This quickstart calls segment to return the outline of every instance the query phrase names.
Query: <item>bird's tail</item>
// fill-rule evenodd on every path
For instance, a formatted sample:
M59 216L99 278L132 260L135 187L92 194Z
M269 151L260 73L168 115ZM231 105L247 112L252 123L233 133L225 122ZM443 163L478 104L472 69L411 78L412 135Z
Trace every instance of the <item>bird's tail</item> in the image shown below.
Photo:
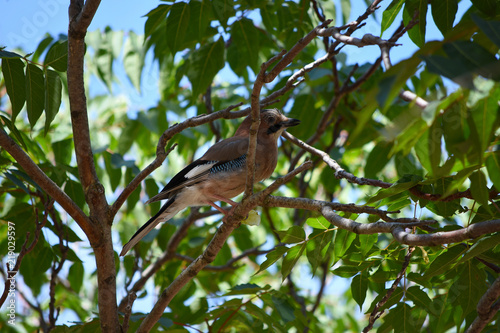
M123 246L120 256L123 256L154 228L155 228L158 223L166 221L170 219L175 215L181 210L185 208L185 207L181 205L175 204L175 196L167 201L161 208L158 213L148 220L131 238L128 243Z

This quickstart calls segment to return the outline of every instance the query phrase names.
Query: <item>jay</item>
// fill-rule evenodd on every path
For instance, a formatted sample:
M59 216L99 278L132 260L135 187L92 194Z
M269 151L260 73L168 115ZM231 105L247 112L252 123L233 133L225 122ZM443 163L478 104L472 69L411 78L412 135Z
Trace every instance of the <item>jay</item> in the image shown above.
M122 250L119 256L123 256L159 223L167 221L186 207L193 206L210 205L225 215L228 213L213 202L220 201L228 203L234 208L237 204L230 199L244 192L246 184L246 159L249 142L249 133L252 120L248 115L238 128L233 137L221 141L211 146L202 157L187 166L172 178L160 193L149 199L146 203L167 200L158 213L146 222L132 237ZM288 118L276 109L266 109L261 111L261 120L257 135L257 142L255 162L255 174L254 181L259 182L269 177L276 167L278 151L277 142L282 133L289 127L298 125L300 121L296 119Z

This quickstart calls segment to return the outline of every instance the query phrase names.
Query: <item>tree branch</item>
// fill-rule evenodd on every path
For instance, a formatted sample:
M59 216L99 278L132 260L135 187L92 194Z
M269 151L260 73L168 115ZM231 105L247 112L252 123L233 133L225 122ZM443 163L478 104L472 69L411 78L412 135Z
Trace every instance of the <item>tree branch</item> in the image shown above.
M477 305L477 311L478 315L475 319L471 325L464 333L480 333L493 318L497 314L500 309L500 302L496 300L500 297L500 277L498 277L491 286L481 298Z
M253 188L255 176L255 158L257 146L257 135L260 124L260 96L262 87L265 83L266 75L266 71L270 65L270 64L283 56L283 52L273 57L268 61L263 63L254 83L251 96L251 117L252 121L249 132L249 141L246 160L246 184L243 198L246 198L253 194Z
M89 218L85 214L67 194L41 170L38 166L4 130L3 128L0 128L0 144L17 162L32 179L51 197L74 219L86 235L94 235L94 229Z
M456 230L443 232L438 232L434 234L412 234L405 231L403 226L396 227L391 231L394 237L399 243L417 246L435 246L445 244L455 243L470 239L473 239L485 234L488 234L500 231L500 219L495 219L493 220L483 221L472 224L464 228Z
M45 202L45 208L44 217L41 223L38 220L38 211L35 207L36 213L36 227L33 240L28 244L30 236L30 232L26 233L25 241L24 242L13 266L9 267L9 263L7 263L7 271L5 275L5 279L4 290L0 298L0 307L3 305L8 295L12 279L16 276L20 268L21 263L25 255L32 251L38 242L41 230L45 225L48 218L48 211L53 204L53 200L51 199Z
M373 325L378 318L383 314L385 310L381 309L386 303L396 289L402 278L405 276L406 270L410 262L411 256L415 248L410 246L406 255L405 256L405 260L402 266L401 270L398 274L392 285L380 301L376 304L374 309L371 313L369 317L369 321L368 325L364 328L362 332L365 333L369 332L373 327Z
M71 0L69 11L68 44L68 65L67 74L69 103L76 157L80 179L91 213L95 214L94 210L105 212L108 208L106 198L104 194L104 188L97 177L91 144L84 80L84 73L85 37L89 25L100 3L100 0L87 0L84 5L82 0Z

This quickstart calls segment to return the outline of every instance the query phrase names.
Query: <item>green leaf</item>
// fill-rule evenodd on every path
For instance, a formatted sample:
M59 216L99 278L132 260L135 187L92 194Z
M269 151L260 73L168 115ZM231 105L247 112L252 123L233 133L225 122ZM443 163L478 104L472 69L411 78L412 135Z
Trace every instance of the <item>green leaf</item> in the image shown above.
M285 231L277 231L277 233L280 237L281 238L281 242L288 244L294 243L298 243L304 241L306 238L304 229L300 226L294 225L287 230Z
M272 295L271 299L282 320L286 323L295 320L294 309L285 297L277 297L276 295Z
M303 242L305 243L298 244L290 248L284 258L283 261L281 272L283 281L285 280L287 276L291 273L291 271L296 264L299 259L302 255L303 252L306 248L307 243Z
M500 48L500 21L487 21L483 19L477 15L474 14L470 16L478 26L485 34L496 46ZM478 0L480 1L473 1L473 3L477 2L478 3L485 3L493 4L497 3L493 0L491 2ZM496 11L489 11L490 14Z
M335 234L333 230L328 231L317 229L315 229L314 232L309 235L309 240L306 245L307 250L306 252L307 258L311 266L311 270L313 275L315 275L316 271L320 264L322 264L330 254L328 251L329 245L334 235Z
M421 61L420 57L412 57L402 61L394 65L382 75L380 79L378 79L377 85L373 89L377 91L376 99L379 105L383 107L383 111L385 112L395 98L400 94L401 90L406 84L409 78L414 75Z
M10 180L13 184L23 190L26 194L30 194L30 192L27 187L26 187L22 181L12 174L8 172L4 173L3 173L6 178Z
M383 32L389 28L402 8L405 1L403 0L393 0L389 5L385 11L384 11L382 16L381 31L381 37L383 33Z
M130 31L124 45L123 52L124 53L123 64L127 76L132 84L133 84L137 91L140 91L141 80L142 70L144 66L144 51L142 47L144 40L142 36L139 36L132 31Z
M500 191L500 171L499 173L500 167L500 151L495 151L488 155L485 161L485 163L488 173L490 179L493 183L496 189Z
M329 229L330 225L330 221L329 223L324 217L320 217L316 218L310 218L306 220L306 224L313 228L322 230L326 230Z
M31 127L33 128L40 117L43 111L45 104L45 93L44 88L45 84L42 70L38 66L28 63L26 70L26 101L28 117Z
M71 138L63 140L55 142L51 143L54 154L54 156L55 160L58 165L69 165L71 161L72 157L73 145L73 139Z
M97 49L95 57L95 64L97 68L97 72L98 76L103 82L105 84L109 91L111 91L113 78L112 65L113 67L113 55L110 49Z
M457 262L457 258L463 254L467 250L459 245L455 246L449 248L445 250L438 256L434 259L427 270L425 271L424 276L425 279L428 279L434 276L442 274L447 271Z
M45 112L46 116L45 125L45 135L49 131L50 125L59 111L60 106L61 102L62 88L62 83L60 78L57 72L47 69L45 75Z
M302 137L310 137L315 134L322 116L320 112L312 114L311 110L315 108L315 104L317 100L313 94L299 94L295 99L292 107L290 111L290 117L299 119L301 120L301 124L300 128Z
M433 303L432 302L428 295L422 290L420 286L411 286L411 287L407 289L405 294L410 300L414 302L414 304L429 313L433 315L436 315L434 307L433 307L429 305Z
M31 289L31 290L37 294L39 294L42 286L45 283L46 279L45 275L39 273L49 271L54 255L50 247L45 245L45 240L42 238L33 251L32 251L23 258L23 261L20 269L20 273L22 274L24 281Z
M422 47L425 43L426 26L427 24L426 20L428 5L428 0L410 0L405 2L405 7L403 13L403 21L406 26L413 18L415 14L418 13L417 18L418 24L408 31L408 35L413 42L419 47Z
M125 118L125 125L119 137L118 146L117 150L119 154L124 155L129 151L136 139L142 127L141 123L134 119Z
M140 191L141 190L137 189L131 193L127 199L127 212L132 212L140 198ZM138 169L135 166L131 168L127 168L125 174L125 183L128 184L134 179L137 173L135 169Z
M341 0L341 6L342 14L343 24L347 24L349 22L349 18L351 13L351 1L349 0Z
M72 180L68 180L65 185L64 190L67 195L82 209L85 204L85 195L82 188L81 184L77 182Z
M224 66L224 43L222 37L216 42L207 44L192 52L190 56L190 65L186 73L192 86L193 98L195 98L204 92L212 82L215 76Z
M471 261L467 261L464 265L463 269L459 272L458 277L449 290L449 294L455 296L451 303L453 304L461 306L463 312L461 317L463 318L472 312L476 310L477 304L479 300L488 289L485 280L485 270L479 270L475 264Z
M476 43L469 41L455 41L453 42L444 44L443 49L450 59L457 60L463 65L462 71L467 71L481 75L484 77L496 80L500 79L500 63L495 56L482 46Z
M470 175L469 178L471 182L471 189L470 187L472 197L478 202L482 205L487 206L489 199L489 190L487 186L487 182L484 174L480 169Z
M167 15L170 10L172 6L171 5L161 4L146 14L148 18L145 23L144 32L145 38L149 37L165 20Z
M212 1L211 1L214 14L224 28L228 27L227 26L227 20L232 16L235 14L234 4L234 0L214 0Z
M2 72L5 82L6 90L10 100L12 108L12 120L15 120L17 116L23 107L26 100L26 81L24 73L24 62L18 58L2 58ZM7 52L6 50L1 52Z
M346 252L356 237L356 235L354 232L348 231L344 229L338 229L335 236L334 243L334 250L335 258L337 259L343 257Z
M442 0L440 1L435 1L431 2L431 10L433 19L436 25L443 35L445 35L452 28L458 8L457 0Z
M269 267L281 258L282 258L285 253L289 250L289 248L285 246L278 246L272 251L266 254L266 260L261 264L259 269L254 275L259 273Z
M359 240L359 248L363 256L366 256L371 250L377 242L378 240L378 234L359 234L357 236Z
M498 116L498 103L497 98L500 93L500 89L491 89L491 92L486 86L485 91L481 92L476 91L470 95L469 101L474 98L474 95L479 94L482 98L470 108L470 113L471 117L468 119L472 132L472 140L476 146L478 157L478 162L482 162L483 158L483 153L490 145L491 138L496 128Z
M145 191L149 198L151 198L155 195L159 193L159 188L157 184L154 180L154 179L149 178L145 180ZM151 207L151 211L159 211L161 204L161 202L155 202L148 205L152 206ZM116 191L116 188L119 184L119 179L114 179L112 182L112 186ZM121 171L119 175L121 179ZM120 169L115 169L116 172ZM113 177L117 177L114 174ZM111 176L110 174L110 178L111 180Z
M240 284L235 286L231 288L231 292L224 294L227 295L238 295L251 294L255 294L260 291L264 290L265 289L259 286L259 285L252 283L247 283L243 284Z
M187 33L186 39L192 39L197 42L201 41L207 37L207 31L209 31L210 23L214 18L212 6L211 1L207 0L203 0L201 1L189 1L191 22L190 21L189 28L190 29Z
M392 143L384 141L379 141L371 151L366 160L365 173L365 177L370 178L376 178L378 173L386 166L390 159L389 155L393 147Z
M400 179L389 188L379 190L375 195L367 201L367 204L373 203L383 199L403 192L420 183L422 179L420 176L414 175L406 175Z
M186 3L182 2L178 2L173 4L167 19L166 32L165 36L167 41L167 45L169 48L171 53L174 54L182 49L182 47L185 41L186 32L188 28L190 21L190 6Z
M434 176L438 176L439 169L441 162L441 140L443 131L442 130L439 123L436 120L420 138L415 146L415 151L420 162L424 168L428 171L430 175Z
M472 4L484 14L487 16L494 16L496 12L497 14L497 9L499 5L497 0L471 0ZM480 26L478 22L479 17L475 14L470 15L476 23ZM495 22L493 21L487 21L490 22ZM497 34L498 32L500 30L497 30Z
M43 192L43 191L35 181L25 173L19 170L15 169L11 169L10 171L17 176L30 184L35 187L38 191Z
M458 263L462 263L480 255L481 254L500 244L500 232L495 234L486 236L478 240L475 244L470 247Z
M395 332L416 333L420 332L420 329L426 318L427 313L417 308L409 306L407 303L402 302L397 305L396 308L390 310L388 315L386 317L384 323L389 322L391 327ZM381 331L385 331L385 327L381 327Z
M163 315L158 321L158 322L162 328L167 329L175 324L174 323L172 320L173 319L168 318L167 315Z
M353 266L343 265L333 270L332 271L333 274L339 276L343 278L349 278L355 275L359 272L360 272L361 268L360 266Z
M236 73L240 73L245 70L247 66L251 67L255 74L259 72L259 53L255 51L260 49L259 40L259 32L254 25L252 20L245 18L243 18L235 21L231 26L231 34L234 45L231 49L232 51L238 53L232 57L240 60L238 68L234 68Z
M52 67L56 70L60 72L66 72L67 68L68 56L68 44L67 39L63 41L58 41L51 46L45 58L44 64Z
M22 56L17 53L0 49L0 58L4 59L15 58L22 58Z
M34 62L39 62L39 58L43 53L49 45L51 45L54 40L54 39L50 34L46 34L44 39L39 43L35 51L32 56L32 59L30 59Z
M75 261L69 269L68 276L68 280L72 289L78 294L83 284L83 281L85 273L83 265L80 261Z
M119 167L115 166L112 162L112 154L106 151L104 153L103 151L103 156L105 164L106 172L109 178L111 187L111 188L114 192L116 189L120 184L122 176L122 172L121 167ZM150 179L146 179L146 191L148 188L148 180L153 182L154 184L154 180ZM158 192L158 188L156 185L156 189L155 194L159 193ZM158 204L156 208L158 209L160 208Z
M351 291L353 298L359 306L361 310L363 305L366 295L368 287L368 282L367 273L362 271L352 279L351 286Z

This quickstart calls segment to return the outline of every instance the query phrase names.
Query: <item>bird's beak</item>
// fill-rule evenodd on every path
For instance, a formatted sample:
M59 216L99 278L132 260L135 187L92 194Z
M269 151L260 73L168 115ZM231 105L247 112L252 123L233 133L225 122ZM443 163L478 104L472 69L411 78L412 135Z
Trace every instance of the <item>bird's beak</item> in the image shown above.
M300 124L300 120L291 118L288 118L288 119L280 123L286 128L298 125Z

